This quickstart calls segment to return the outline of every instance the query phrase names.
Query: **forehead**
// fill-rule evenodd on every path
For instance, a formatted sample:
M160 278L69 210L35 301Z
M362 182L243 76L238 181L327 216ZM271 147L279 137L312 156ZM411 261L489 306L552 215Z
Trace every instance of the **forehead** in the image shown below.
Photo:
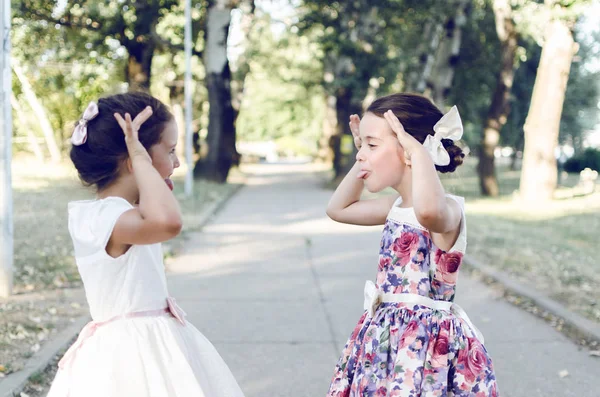
M359 131L362 137L370 136L370 137L383 139L385 137L392 134L391 128L387 120L374 114L369 112L364 115L360 123Z

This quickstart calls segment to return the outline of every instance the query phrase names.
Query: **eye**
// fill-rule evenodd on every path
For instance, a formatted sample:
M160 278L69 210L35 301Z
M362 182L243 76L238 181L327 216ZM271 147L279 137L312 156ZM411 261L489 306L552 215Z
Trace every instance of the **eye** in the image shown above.
M367 145L371 148L375 148L377 146L373 144L369 144Z
M173 148L170 152L170 154L174 154L175 152L175 148Z

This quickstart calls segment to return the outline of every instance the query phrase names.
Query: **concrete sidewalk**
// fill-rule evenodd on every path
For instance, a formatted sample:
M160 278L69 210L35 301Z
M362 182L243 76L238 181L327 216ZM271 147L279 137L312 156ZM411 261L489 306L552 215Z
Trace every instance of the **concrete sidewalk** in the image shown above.
M362 312L362 291L365 280L375 278L381 227L360 227L337 224L326 217L325 208L332 192L323 188L324 174L315 166L283 165L254 165L243 169L249 174L248 183L202 231L191 236L182 254L169 264L169 288L188 314L188 319L210 339L227 362L248 397L316 397L325 395L339 354ZM489 288L463 274L458 285L457 299L486 337L486 345L494 360L501 393L505 397L565 396L590 397L599 395L600 359L590 356L544 322L495 297ZM568 376L560 377L559 372L568 370Z

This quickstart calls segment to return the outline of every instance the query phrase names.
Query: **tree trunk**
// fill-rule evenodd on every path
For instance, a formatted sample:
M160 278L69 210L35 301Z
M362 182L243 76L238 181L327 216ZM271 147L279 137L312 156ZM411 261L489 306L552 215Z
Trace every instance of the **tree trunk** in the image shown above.
M350 171L356 160L357 150L354 143L349 125L350 114L361 114L362 110L362 104L354 101L355 97L350 89L339 89L336 96L336 106L337 128L336 134L340 137L340 149L339 147L340 159L338 162L338 172L335 173L338 179L342 178Z
M227 54L227 41L231 17L232 1L210 1L206 20L204 60L206 71L205 79L209 98L209 119L207 139L206 143L208 150L206 157L199 160L194 167L194 176L221 183L226 181L230 168L234 165L239 164L239 155L236 149L235 112L232 105L231 86L231 76Z
M334 134L330 140L333 154L333 167L335 174L334 179L338 180L349 171L355 161L356 151L349 126L349 116L354 113L361 114L363 109L362 103L368 92L369 82L373 73L370 69L362 70L358 69L353 57L343 54L336 54L330 53L326 59L325 78L326 83L339 82L346 82L344 86L328 86L328 94L335 97L335 104L328 104L328 109L332 110L335 105L335 125ZM380 34L378 21L379 17L379 8L374 6L364 13L359 13L355 10L343 14L341 24L347 27L353 20L356 26L348 32L348 37L351 42L358 44ZM367 57L373 56L368 47L364 47L362 56Z
M244 95L246 78L250 70L250 68L247 62L249 42L249 38L255 17L255 0L250 0L250 1L238 4L238 10L242 11L243 14L236 28L241 32L244 38L237 43L237 46L243 48L244 55L242 57L242 62L238 61L233 65L237 66L237 69L233 69L233 78L231 82L231 88L232 104L234 111L234 123L236 122L241 108Z
M336 99L334 95L327 94L325 97L326 110L325 108L325 116L323 120L323 127L321 136L319 140L319 148L317 158L324 163L332 163L334 170L337 169L334 160L340 157L339 148L339 143L333 142L336 140L337 120L335 106Z
M501 129L505 124L510 110L509 101L510 94L513 83L515 70L515 59L517 47L517 33L512 16L510 0L497 0L493 3L496 22L496 29L501 43L502 53L502 62L501 69L497 77L497 82L483 131L479 156L478 172L480 180L481 195L495 197L499 195L499 190L494 161L494 152L499 142Z
M431 75L435 63L437 50L440 44L440 40L443 30L443 25L439 23L434 25L434 27L429 38L429 44L426 51L420 55L420 62L422 66L419 77L414 85L415 92L424 93L427 87L427 82Z
M349 115L356 113L361 113L362 109L360 105L357 106L352 104L354 93L350 87L336 87L329 91L327 98L326 122L331 129L329 131L331 134L327 140L330 147L330 153L332 157L332 164L334 172L334 180L345 174L345 171L349 170L348 164L354 154L351 149L347 149L345 135L351 134L349 127ZM325 81L328 82L348 80L350 76L354 73L354 65L352 59L346 56L340 56L336 58L329 57L329 62L326 66Z
M38 142L37 138L34 133L32 128L30 128L29 122L27 117L16 97L11 93L11 101L12 107L15 111L20 123L25 130L30 147L35 156L40 162L44 162L44 155L41 147Z
M150 84L152 60L156 47L155 43L150 40L145 42L142 38L141 42L133 41L128 42L127 48L129 56L125 71L126 81L128 84L128 91L141 91L150 92Z
M407 75L405 89L406 92L416 92L417 83L419 82L421 74L424 69L428 54L428 48L427 44L430 43L432 33L434 26L433 18L425 23L421 37L416 52L418 59L418 65Z
M525 139L524 154L520 185L520 192L522 199L526 201L547 200L551 199L557 182L557 161L555 157L555 149L558 144L559 127L568 78L573 57L578 48L571 31L564 21L554 20L549 25L545 34L545 40L534 86L530 108L524 127Z
M53 129L46 113L45 109L33 90L28 80L22 71L19 65L13 62L13 69L21 85L24 94L38 121L43 132L52 162L60 162L62 157L55 138Z
M427 78L427 86L424 92L432 98L433 102L443 110L445 100L449 93L459 56L462 39L462 29L466 22L466 15L469 4L469 0L460 0L456 2L457 9L456 14L448 19L445 28L445 34L437 50L433 67Z

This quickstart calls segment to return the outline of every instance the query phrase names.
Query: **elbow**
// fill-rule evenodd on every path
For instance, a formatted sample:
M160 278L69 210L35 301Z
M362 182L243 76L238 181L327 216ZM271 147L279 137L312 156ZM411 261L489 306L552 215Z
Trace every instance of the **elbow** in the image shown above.
M160 230L164 233L172 238L180 234L183 227L182 216L174 215L167 217L162 217L159 219L154 220L153 224L156 230Z
M180 234L182 230L183 226L183 223L181 217L177 217L179 218L175 220L172 220L165 225L166 230L174 237Z
M337 214L335 210L329 207L326 210L326 215L331 219L335 221L337 221Z
M425 228L431 231L436 232L436 227L439 223L438 221L441 217L441 212L433 208L430 209L424 209L416 212L416 216L419 223Z

